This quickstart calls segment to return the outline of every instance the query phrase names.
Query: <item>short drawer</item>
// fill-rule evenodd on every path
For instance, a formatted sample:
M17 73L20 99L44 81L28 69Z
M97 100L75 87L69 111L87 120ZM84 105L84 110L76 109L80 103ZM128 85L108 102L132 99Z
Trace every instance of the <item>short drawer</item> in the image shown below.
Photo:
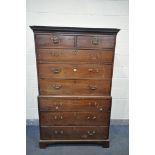
M111 85L111 80L86 80L88 79L82 80L73 80L67 79L69 80L63 79L65 80L54 79L50 79L42 78L40 79L39 80L39 89L40 95L76 95L85 96L89 95L89 96L93 95L104 96L102 95L108 96L110 95Z
M44 111L40 112L40 122L42 126L52 126L59 125L57 126L70 125L82 125L80 126L89 125L94 125L109 126L110 116L110 112L105 112L101 113L97 112L42 112Z
M115 36L111 35L101 35L95 36L95 35L93 36L89 35L85 36L87 35L83 36L85 35L81 36L77 36L77 47L80 49L96 49L101 48L99 49L106 48L114 48L115 46Z
M77 140L87 140L92 139L97 140L108 139L109 135L109 127L97 126L75 126L77 127L71 126L67 126L57 127L59 126L45 127L41 126L40 130L41 135L41 139L44 140Z
M66 63L73 62L71 63L79 62L77 63L84 62L94 62L101 63L105 62L112 63L113 61L113 57L114 53L112 49L96 50L82 50L64 49L37 49L37 56L38 62L62 62Z
M39 70L39 77L42 78L71 78L75 79L80 78L94 78L107 79L111 79L112 77L112 65L108 64L107 65L91 64L64 64L60 63L54 64L50 64L40 63L42 64L38 64Z
M73 48L74 46L74 36L70 35L62 35L51 33L52 34L48 33L50 34L38 34L34 37L36 37L36 47L39 48Z
M42 111L75 111L79 112L83 111L98 112L103 112L107 111L107 112L111 110L111 97L108 97L104 99L100 99L92 98L91 99L87 98L82 99L74 98L64 98L46 97L40 97L38 98L39 104L39 110Z

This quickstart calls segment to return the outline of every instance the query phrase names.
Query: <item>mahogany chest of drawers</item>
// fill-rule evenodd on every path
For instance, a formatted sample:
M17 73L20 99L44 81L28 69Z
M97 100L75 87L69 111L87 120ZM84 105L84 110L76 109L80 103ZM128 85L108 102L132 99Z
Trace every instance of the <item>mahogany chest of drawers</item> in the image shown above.
M41 148L45 147L49 144L56 143L69 143L71 142L96 143L100 144L104 147L109 147L109 131L111 107L112 99L111 94L113 67L116 37L119 29L89 28L57 27L35 26L31 26L34 33L35 39L36 58L37 62L38 84L39 93L38 100L38 107L40 127L40 141L39 143Z

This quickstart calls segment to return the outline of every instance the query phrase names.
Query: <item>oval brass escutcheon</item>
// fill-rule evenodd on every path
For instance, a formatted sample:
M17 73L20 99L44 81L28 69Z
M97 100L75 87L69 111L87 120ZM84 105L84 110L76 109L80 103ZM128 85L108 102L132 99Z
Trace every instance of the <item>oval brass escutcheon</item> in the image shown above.
M73 67L73 72L77 72L77 67Z

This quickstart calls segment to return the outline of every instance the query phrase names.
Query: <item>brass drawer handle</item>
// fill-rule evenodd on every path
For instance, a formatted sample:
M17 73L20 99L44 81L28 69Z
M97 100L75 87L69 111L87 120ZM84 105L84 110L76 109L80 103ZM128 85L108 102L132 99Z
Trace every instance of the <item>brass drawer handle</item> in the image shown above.
M89 88L92 90L96 90L97 88L97 86L91 86L90 84Z
M63 106L63 102L59 102L61 103L54 103L55 106Z
M57 106L54 108L57 110L60 108Z
M91 119L95 120L96 118L96 116L95 116Z
M99 45L99 41L98 37L93 37L92 42L93 45Z
M57 118L57 116L54 116L55 121Z
M95 102L89 102L89 106L93 106L96 107L97 105L97 103Z
M59 110L59 108L62 108L63 104L64 103L54 103L55 109L55 110Z
M59 118L57 116L54 116L54 119L56 120ZM61 119L62 121L63 117L64 116L60 116L59 119Z
M89 136L92 136L96 134L96 131L89 131L87 132Z
M59 44L60 42L59 38L56 36L54 36L51 38L53 42L53 44Z
M51 86L55 89L59 89L63 86L60 84L54 84Z
M99 108L99 111L103 111L103 108Z
M78 53L78 50L73 50L73 53L76 54Z
M62 130L58 132L57 130L54 130L54 133L55 135L59 134L63 135L64 133L64 131Z
M64 131L62 130L61 129L60 134L63 135Z
M57 129L56 131L55 129L54 134L56 134L57 136L58 133Z
M57 74L61 72L61 68L55 68L51 70L53 71L52 72L55 74Z
M90 120L94 120L98 117L94 116L92 117L88 116L87 119L89 120L92 119Z

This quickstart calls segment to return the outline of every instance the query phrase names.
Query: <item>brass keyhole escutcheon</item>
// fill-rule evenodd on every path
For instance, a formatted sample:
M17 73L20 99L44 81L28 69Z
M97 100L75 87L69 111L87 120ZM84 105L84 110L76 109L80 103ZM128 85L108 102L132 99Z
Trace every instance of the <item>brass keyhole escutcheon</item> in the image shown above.
M72 70L75 72L78 70L75 68Z
M73 72L77 72L77 67L73 67Z

